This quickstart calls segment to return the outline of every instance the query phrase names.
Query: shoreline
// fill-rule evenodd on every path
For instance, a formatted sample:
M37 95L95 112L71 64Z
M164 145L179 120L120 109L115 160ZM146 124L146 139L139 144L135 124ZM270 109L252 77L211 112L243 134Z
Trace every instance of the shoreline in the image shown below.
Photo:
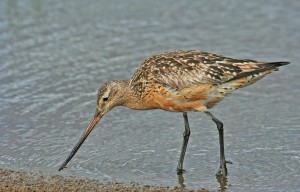
M192 189L187 189L178 187L158 186L144 185L140 185L136 183L129 184L119 183L115 181L107 182L78 177L68 176L55 175L45 176L41 173L35 173L29 172L10 169L0 168L0 191L3 192L19 191L26 192L37 191L58 192L62 191L66 192L71 191L96 191L100 192L121 191L140 191L144 192L148 191L165 192L182 192L180 191L189 192L208 192L208 190L202 188L198 190Z

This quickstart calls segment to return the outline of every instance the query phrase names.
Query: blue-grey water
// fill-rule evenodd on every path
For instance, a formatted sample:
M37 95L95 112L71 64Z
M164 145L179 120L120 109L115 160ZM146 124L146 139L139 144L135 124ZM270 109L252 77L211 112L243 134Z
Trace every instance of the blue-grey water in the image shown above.
M160 52L178 49L199 49L234 57L271 61L287 60L293 62L253 85L239 90L210 111L225 124L225 150L227 159L232 161L234 165L228 165L229 174L226 186L227 191L298 191L300 187L300 57L300 0L274 1L240 1L236 0L226 1L143 1L137 0L119 1L75 0L71 1L47 0L1 0L0 5L0 167L38 171L53 174L81 176L108 181L113 180L127 183L134 181L143 184L175 186L183 186L182 181L176 174L176 167L180 152L184 127L182 114L157 110L143 111L136 111L122 107L115 108L104 117L69 164L67 169L59 172L57 170L77 141L89 122L95 109L96 95L97 90L105 81L115 79L128 79L144 58ZM187 171L184 175L184 185L189 188L219 189L220 185L214 175L219 165L219 151L218 134L215 124L202 113L189 114L191 134L184 165Z

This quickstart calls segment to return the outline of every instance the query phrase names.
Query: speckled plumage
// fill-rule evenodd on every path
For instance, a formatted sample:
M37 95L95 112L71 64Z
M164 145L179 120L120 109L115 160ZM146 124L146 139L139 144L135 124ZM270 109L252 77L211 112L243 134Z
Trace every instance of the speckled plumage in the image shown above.
M283 62L274 63L258 62L253 60L243 59L238 59L230 58L215 54L202 51L192 50L181 50L159 54L148 58L144 61L133 75L130 81L129 85L135 96L142 100L152 103L153 108L159 108L170 111L204 111L208 108L212 107L230 93L237 89L251 84L275 70L281 65L286 64Z
M184 139L180 157L177 168L177 174L183 173L183 161L190 133L188 121L187 112L194 111L205 112L216 124L219 132L220 150L220 166L217 175L226 177L227 173L226 163L224 149L223 126L222 122L210 113L207 109L211 108L229 94L235 90L253 83L270 73L277 70L279 66L288 64L290 62L258 62L253 60L243 59L234 59L206 52L193 50L187 51L173 51L155 55L146 59L135 72L130 80L115 80L106 82L99 90L97 96L97 107L93 119L66 160L61 166L59 170L63 169L75 154L90 133L105 113L116 106L124 105L130 108L143 110L148 109L161 109L176 112L183 112L185 126Z

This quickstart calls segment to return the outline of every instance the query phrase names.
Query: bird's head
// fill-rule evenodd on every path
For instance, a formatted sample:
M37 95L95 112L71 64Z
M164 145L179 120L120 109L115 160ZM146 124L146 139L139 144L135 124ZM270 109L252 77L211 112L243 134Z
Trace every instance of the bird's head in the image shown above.
M101 87L98 92L97 97L97 105L95 113L90 123L82 135L78 142L74 147L70 154L66 160L61 166L58 170L62 170L65 167L75 154L78 150L82 144L96 125L105 114L106 113L114 107L120 105L122 105L125 97L127 85L127 81L109 81L104 84Z
M123 89L122 82L120 81L109 81L104 84L101 87L98 91L97 98L97 106L96 113L98 110L99 115L102 116L110 110L116 106L121 105L123 100Z

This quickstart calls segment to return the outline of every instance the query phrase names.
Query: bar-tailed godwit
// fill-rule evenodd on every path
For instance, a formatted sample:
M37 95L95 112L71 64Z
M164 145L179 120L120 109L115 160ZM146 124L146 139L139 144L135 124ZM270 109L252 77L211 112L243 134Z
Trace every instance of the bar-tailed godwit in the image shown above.
M203 112L209 116L215 123L219 132L220 154L220 165L216 175L222 177L226 177L227 173L226 163L231 163L225 160L224 147L223 123L207 110L214 106L224 98L237 89L250 85L276 70L277 71L280 66L288 64L290 62L261 62L245 59L236 59L202 51L192 50L180 50L160 54L149 57L143 62L133 75L130 80L114 80L106 82L99 90L97 96L97 103L96 111L89 125L75 146L66 160L58 170L62 170L68 163L78 150L95 126L105 113L117 106L126 106L132 109L144 110L151 109L160 109L172 112L182 112L185 125L185 130L183 136L183 142L180 156L176 172L180 175L183 171L183 162L190 134L187 112Z

